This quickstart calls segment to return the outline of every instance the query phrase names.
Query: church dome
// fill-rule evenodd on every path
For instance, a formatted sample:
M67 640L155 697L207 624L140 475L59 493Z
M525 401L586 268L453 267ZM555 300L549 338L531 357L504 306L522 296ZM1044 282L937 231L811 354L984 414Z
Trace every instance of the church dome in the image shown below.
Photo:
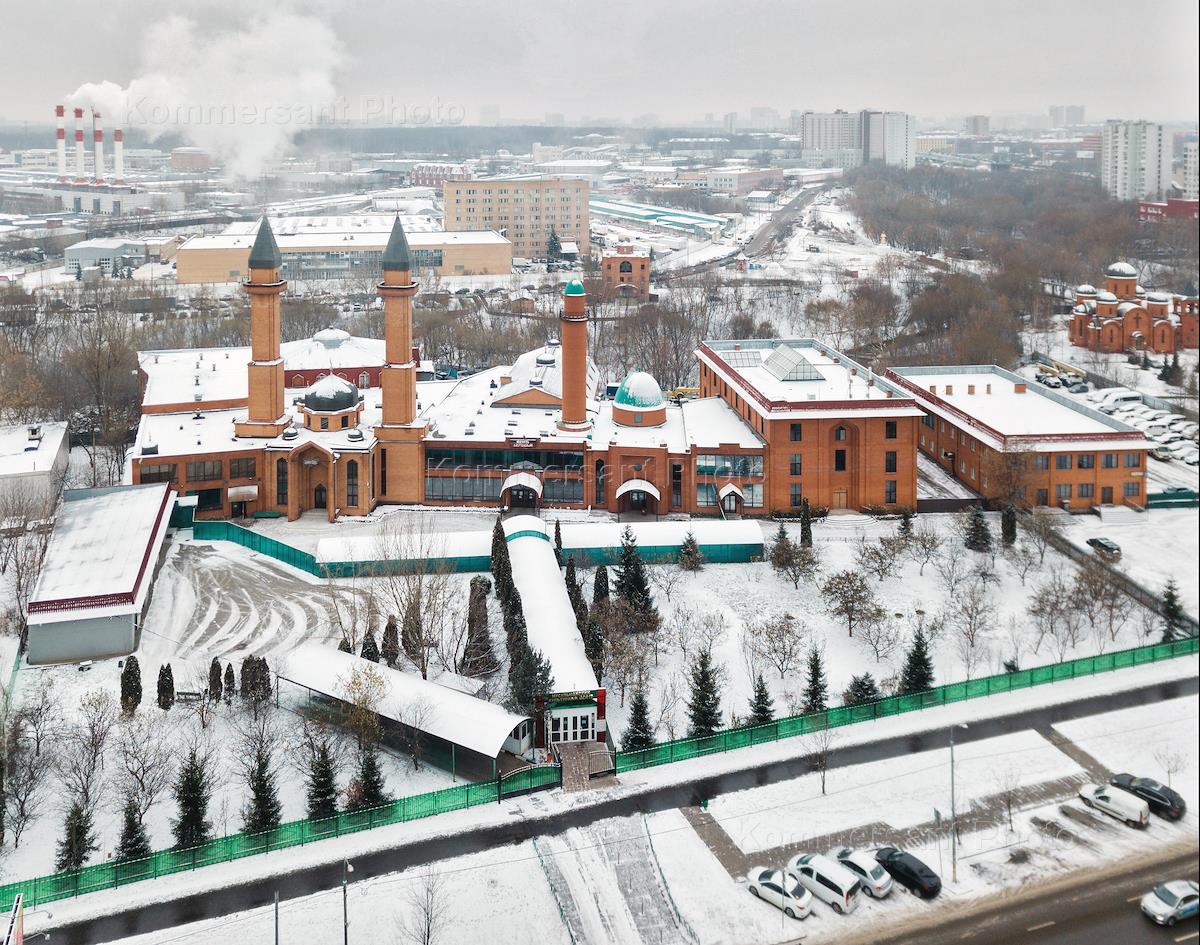
M328 348L336 348L348 341L351 336L347 331L333 327L323 329L317 332L312 336L312 340Z
M1110 265L1106 270L1106 275L1117 278L1136 278L1137 272L1133 266L1125 262L1117 262Z
M615 395L614 403L619 406L640 409L650 409L663 406L664 402L661 389L657 381L648 373L640 371L633 371L625 377Z
M352 383L334 374L329 374L319 379L307 389L304 395L304 405L307 410L330 413L352 409L358 404L359 396L357 387Z

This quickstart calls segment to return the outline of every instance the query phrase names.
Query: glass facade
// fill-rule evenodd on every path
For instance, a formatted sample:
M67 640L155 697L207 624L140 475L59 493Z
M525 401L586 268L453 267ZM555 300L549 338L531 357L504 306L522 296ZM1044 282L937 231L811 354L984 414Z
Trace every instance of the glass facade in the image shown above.
M741 477L763 476L763 458L761 454L700 454L696 460L696 476Z
M446 469L465 468L505 470L514 468L535 469L555 468L573 470L583 469L583 451L520 449L427 448L425 452L427 469Z

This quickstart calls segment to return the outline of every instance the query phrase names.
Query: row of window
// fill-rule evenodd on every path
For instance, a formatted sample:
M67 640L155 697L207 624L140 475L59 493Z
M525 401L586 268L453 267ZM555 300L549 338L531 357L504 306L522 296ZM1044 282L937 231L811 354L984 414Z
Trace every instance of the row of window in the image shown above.
M224 465L221 460L190 461L186 465L186 477L189 482L199 482L225 479ZM140 466L140 482L145 484L177 481L178 467L172 463L144 464ZM252 457L240 457L229 460L229 479L248 479L256 477L256 459Z
M763 475L763 458L761 454L699 454L696 460L696 472L697 476L744 477L757 477Z
M499 470L514 468L539 470L548 468L569 469L580 469L583 465L583 453L574 451L455 448L427 448L425 452L427 469L473 468L478 469L490 468Z
M799 422L790 422L789 427L789 441L794 442L803 442L803 424ZM886 420L884 426L884 439L898 439L898 422L893 420ZM839 425L834 431L834 441L846 441L848 436L847 428Z
M1055 455L1055 469L1060 470L1070 470L1076 466L1081 469L1091 469L1096 467L1096 454L1080 454L1060 453ZM1137 452L1128 452L1123 454L1122 465L1126 468L1137 468L1141 466L1142 454ZM1117 453L1104 453L1099 455L1101 468L1108 469L1118 468L1119 457ZM1045 470L1049 468L1049 457L1043 454L1034 457L1034 465L1036 469Z
M898 492L898 480L884 480L883 504L896 504ZM789 489L789 503L792 508L800 508L804 498L803 487L801 483L791 483Z

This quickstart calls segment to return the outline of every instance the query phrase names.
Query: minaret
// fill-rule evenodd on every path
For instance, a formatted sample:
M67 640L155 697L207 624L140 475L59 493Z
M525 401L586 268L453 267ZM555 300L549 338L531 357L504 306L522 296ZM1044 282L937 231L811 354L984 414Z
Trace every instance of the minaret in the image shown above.
M571 431L586 431L592 427L586 413L588 345L587 328L586 295L583 284L577 280L572 280L563 289L563 308L560 316L562 397L561 415L558 425L560 429Z
M382 418L374 433L380 442L377 472L381 501L420 502L424 499L421 445L426 429L424 421L417 418L416 378L418 366L413 352L412 301L419 287L412 277L411 252L399 217L397 215L382 258L383 280L377 285L377 293L383 299L385 336L385 364L381 370Z
M251 312L251 361L248 366L248 408L246 420L235 422L235 433L239 436L275 437L290 424L284 406L284 366L280 350L280 296L287 286L280 273L282 258L268 220L264 215L248 258L248 277L242 288L250 296Z

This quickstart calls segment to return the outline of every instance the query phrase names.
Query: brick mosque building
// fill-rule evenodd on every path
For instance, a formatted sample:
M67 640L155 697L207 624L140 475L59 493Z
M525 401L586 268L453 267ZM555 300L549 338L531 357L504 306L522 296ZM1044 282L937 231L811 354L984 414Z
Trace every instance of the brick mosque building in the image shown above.
M1147 292L1137 284L1137 273L1133 266L1118 261L1107 268L1105 274L1105 289L1101 291L1090 285L1079 285L1076 290L1076 304L1069 319L1068 338L1073 345L1095 351L1110 353L1145 351L1168 355L1184 349L1196 349L1200 344L1200 302L1194 294L1185 296L1160 292Z

